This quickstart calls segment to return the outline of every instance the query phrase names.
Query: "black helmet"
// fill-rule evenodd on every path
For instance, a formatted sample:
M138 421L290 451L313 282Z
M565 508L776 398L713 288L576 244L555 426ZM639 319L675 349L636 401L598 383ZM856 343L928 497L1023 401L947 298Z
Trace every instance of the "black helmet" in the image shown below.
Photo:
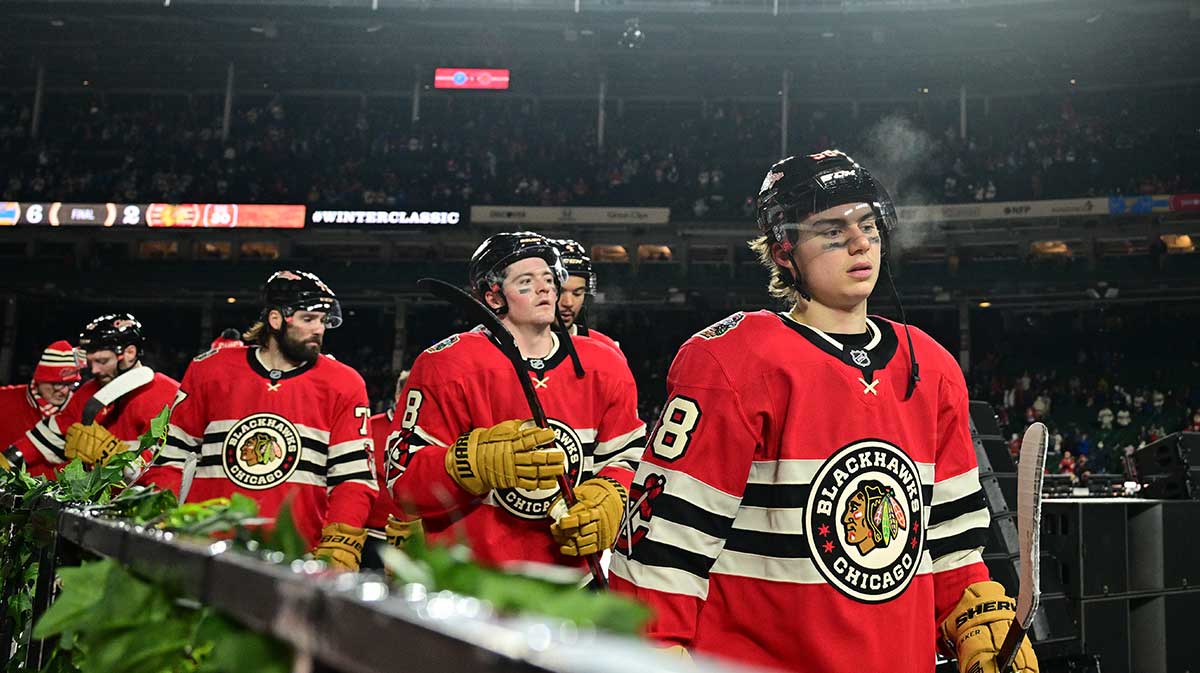
M131 313L113 313L101 315L85 325L79 336L79 348L86 353L92 353L104 350L111 350L118 353L128 346L133 345L142 348L144 341L141 323Z
M587 295L595 295L597 288L597 278L592 266L592 262L585 249L579 242L569 239L559 239L553 241L558 249L564 267L568 275L584 278L586 282L585 286Z
M326 312L325 323L330 330L339 327L343 321L339 302L333 290L312 273L298 270L282 270L274 273L266 282L262 289L261 298L264 320L270 310L279 310L285 319L298 311Z
M840 150L828 150L816 154L789 157L774 164L769 170L761 186L756 203L757 224L761 233L789 248L795 241L787 236L787 225L797 224L813 214L841 204L861 202L869 204L876 215L880 229L886 237L895 228L897 221L895 206L888 192L869 172Z
M554 242L539 234L532 232L511 232L495 234L484 241L472 255L469 265L469 282L472 291L482 302L487 291L497 291L502 280L504 270L513 263L531 257L537 257L545 260L559 285L567 279L567 272Z

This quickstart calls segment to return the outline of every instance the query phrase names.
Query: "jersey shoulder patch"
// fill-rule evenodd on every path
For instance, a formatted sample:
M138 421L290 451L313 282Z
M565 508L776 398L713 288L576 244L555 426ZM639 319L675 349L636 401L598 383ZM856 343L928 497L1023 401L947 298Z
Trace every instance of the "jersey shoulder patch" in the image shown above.
M429 353L436 353L442 351L451 347L458 343L460 339L460 335L454 334L440 341L426 349L424 352Z
M695 334L695 336L708 340L714 339L725 335L737 327L742 322L745 317L745 312L737 312L706 328Z
M209 358L218 353L222 349L214 348L197 355L193 359L194 362L198 362L203 361Z

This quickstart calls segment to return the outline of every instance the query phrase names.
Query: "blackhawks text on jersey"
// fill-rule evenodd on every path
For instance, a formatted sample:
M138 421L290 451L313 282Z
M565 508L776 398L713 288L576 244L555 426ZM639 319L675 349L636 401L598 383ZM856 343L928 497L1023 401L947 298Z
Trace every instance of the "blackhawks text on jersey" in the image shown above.
M656 639L715 655L785 670L838 673L878 670L933 673L938 627L971 583L988 578L981 554L990 520L978 481L978 469L969 430L966 384L954 359L924 332L910 328L923 376L911 400L903 402L909 371L909 356L893 322L869 317L867 342L855 348L778 313L736 313L698 333L681 346L668 375L668 402L647 440L612 563L612 587L646 601L656 612L648 634Z
M355 370L322 354L315 362L284 372L264 368L257 355L257 347L227 347L199 355L188 368L173 407L164 450L143 481L179 492L183 464L191 452L200 454L195 475L187 500L193 502L240 493L258 501L261 516L273 517L287 498L299 533L315 547L324 524L338 522L361 528L377 494L368 429L370 413L364 381Z
M387 480L396 501L405 511L422 518L427 538L434 542L467 542L479 562L495 565L522 560L580 566L584 560L561 555L551 533L547 511L559 490L499 489L478 498L456 485L443 467L447 448L463 433L513 419L528 419L531 413L512 365L484 332L474 331L450 336L422 353L414 364L395 415L394 429L402 433L397 448L399 461L389 461ZM594 340L582 338L573 341L587 375L577 379L564 348L558 345L547 359L527 359L528 373L556 436L556 444L566 453L568 478L573 485L599 474L629 485L646 430L637 415L636 387L628 366L614 351Z
M15 442L22 455L31 474L48 476L60 470L69 462L65 454L66 432L73 424L82 422L84 406L102 387L96 379L90 379L78 388L60 413L39 421ZM163 374L154 371L150 382L127 393L97 414L94 420L127 445L129 451L139 447L139 437L149 430L150 421L174 400L180 383ZM142 456L148 460L152 453L147 450Z

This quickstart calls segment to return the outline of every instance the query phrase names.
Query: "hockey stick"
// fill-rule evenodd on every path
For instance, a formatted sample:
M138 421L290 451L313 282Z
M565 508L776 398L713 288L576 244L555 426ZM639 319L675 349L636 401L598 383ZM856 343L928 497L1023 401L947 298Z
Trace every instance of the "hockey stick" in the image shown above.
M1018 501L1017 519L1020 559L1019 588L1014 619L997 656L997 672L1007 673L1011 668L1021 641L1025 635L1039 606L1040 596L1040 527L1042 490L1048 444L1048 431L1044 424L1036 422L1027 429L1023 437L1019 456L1017 494Z
M529 377L527 367L514 338L493 311L457 286L433 278L424 278L417 281L419 287L459 308L473 321L478 321L490 334L493 341L513 366L535 423L540 428L550 428L547 418ZM607 581L600 566L598 554L589 554L586 559L594 581L601 588L607 588ZM565 472L556 479L565 504L569 507L575 505L576 497Z
M124 396L152 382L155 373L149 367L141 366L129 370L117 376L99 390L84 405L81 422L85 425L91 424L102 410Z

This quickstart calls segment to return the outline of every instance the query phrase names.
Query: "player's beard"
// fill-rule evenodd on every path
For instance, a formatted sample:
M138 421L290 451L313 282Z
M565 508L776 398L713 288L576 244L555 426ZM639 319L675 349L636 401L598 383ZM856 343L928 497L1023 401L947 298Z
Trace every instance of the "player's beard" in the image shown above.
M322 337L318 335L303 341L293 337L290 330L286 326L276 334L281 354L290 361L305 364L311 364L315 362L321 351Z

